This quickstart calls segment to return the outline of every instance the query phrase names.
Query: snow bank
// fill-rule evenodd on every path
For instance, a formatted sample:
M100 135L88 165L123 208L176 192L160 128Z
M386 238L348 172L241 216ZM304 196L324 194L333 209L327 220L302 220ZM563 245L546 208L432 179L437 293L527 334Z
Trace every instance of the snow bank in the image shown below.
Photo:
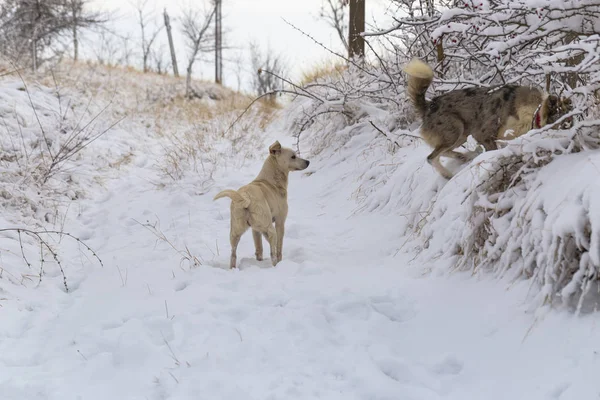
M98 264L98 260L85 247L84 242L93 234L85 229L77 238L62 234L66 221L85 215L85 199L92 197L110 197L107 187L109 181L128 172L133 167L151 169L151 181L156 188L179 190L184 187L203 194L213 186L212 177L217 166L238 168L254 156L255 149L262 144L260 134L277 108L264 106L251 112L244 122L230 128L232 123L249 101L246 97L214 84L194 82L195 97L190 100L183 97L185 82L181 79L95 65L64 63L36 75L23 71L19 74L0 62L4 75L0 83L0 165L0 203L5 210L0 228L1 245L5 252L0 270L0 290L13 291L13 284L28 286L40 284L44 276L62 278L62 290L69 290L69 266L83 262L68 256L74 248L88 264Z
M298 147L304 152L319 158L320 169L345 162L351 172L344 178L354 187L355 213L388 213L402 216L406 223L396 229L406 237L398 244L399 251L418 252L417 262L428 270L444 273L456 270L490 271L499 277L532 280L536 305L557 300L579 311L596 306L598 298L592 292L600 286L600 273L598 233L600 225L595 204L599 204L597 181L597 128L581 122L569 131L536 131L508 143L504 149L482 154L468 165L461 165L452 160L444 160L458 174L447 183L425 162L430 149L418 139L418 127L408 114L400 114L409 106L401 92L394 97L398 105L390 108L391 103L357 97L337 108L306 98L298 98L285 113L286 128L298 136ZM468 142L468 150L475 150L474 143ZM316 92L331 97L331 91ZM355 80L355 86L360 86L361 80Z
M540 305L559 298L565 306L575 306L577 311L596 307L599 298L591 289L598 289L600 267L598 233L600 222L595 205L599 200L597 169L600 152L592 150L554 155L546 147L565 141L558 138L551 140L526 136L502 150L479 157L440 192L428 218L423 233L425 252L433 252L433 257L446 257L454 259L456 268L463 268L475 271L482 269L491 270L499 276L532 279L540 290L536 297Z

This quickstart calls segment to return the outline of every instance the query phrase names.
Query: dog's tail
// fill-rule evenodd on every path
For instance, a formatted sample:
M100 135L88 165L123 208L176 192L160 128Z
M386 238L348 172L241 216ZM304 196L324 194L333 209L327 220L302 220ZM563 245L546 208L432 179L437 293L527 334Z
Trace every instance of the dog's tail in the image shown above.
M233 202L238 203L244 208L248 208L251 202L249 197L245 194L241 194L234 190L223 190L216 195L213 199L213 201L225 197L229 197Z
M404 71L409 76L408 81L408 94L417 112L422 116L424 116L428 106L428 103L425 98L425 94L433 79L433 71L429 65L415 58L405 66Z

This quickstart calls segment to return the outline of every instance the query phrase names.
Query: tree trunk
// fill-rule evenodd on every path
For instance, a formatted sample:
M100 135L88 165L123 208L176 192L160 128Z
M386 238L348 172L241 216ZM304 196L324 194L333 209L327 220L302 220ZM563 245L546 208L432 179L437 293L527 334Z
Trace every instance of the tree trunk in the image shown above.
M34 73L37 72L38 65L37 54L37 40L34 38L32 41L32 69Z
M566 74L566 83L573 89L577 87L579 80L579 74L576 72L571 72ZM582 53L573 57L568 58L565 63L567 67L573 67L578 65L585 59L585 55L582 51ZM568 44L574 42L578 37L578 33L574 32L571 32L567 34L565 41Z
M74 61L78 61L79 50L78 48L79 44L78 40L77 23L78 19L77 14L77 10L75 5L73 5L72 8L72 31L73 37L74 57Z
M143 67L143 71L144 73L148 72L147 66L148 54L146 45L145 26L141 15L140 18L140 22L141 30L142 38L141 36L142 47Z
M170 20L165 7L164 12L164 21L167 32L172 62L173 73L175 77L179 77L178 67L177 62L172 35Z
M193 66L193 61L191 61L188 65L187 69L186 80L186 98L192 97L191 96L191 78Z
M222 83L222 31L221 24L222 20L221 7L221 0L215 0L215 81L218 85Z
M365 0L349 0L349 52L348 54L350 59L356 56L360 57L364 57L364 49L365 45L364 38L361 34L365 31Z
M143 57L143 72L146 73L148 72L148 57L149 55L145 48L144 50Z
M443 79L445 74L444 62L445 58L445 53L443 45L442 36L441 38L440 36L439 41L436 45L436 56L439 67L438 71L439 77Z

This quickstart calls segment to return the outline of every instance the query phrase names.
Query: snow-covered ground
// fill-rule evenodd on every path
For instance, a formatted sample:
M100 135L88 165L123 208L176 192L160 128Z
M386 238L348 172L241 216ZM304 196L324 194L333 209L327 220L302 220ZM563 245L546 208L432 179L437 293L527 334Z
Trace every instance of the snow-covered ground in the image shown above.
M512 282L461 272L431 275L426 272L445 268L450 261L442 257L429 261L400 246L409 239L405 236L407 216L393 210L394 201L381 204L371 198L357 207L357 184L377 180L364 172L376 159L360 149L373 138L368 135L351 139L343 152L327 152L311 159L310 174L292 173L283 260L275 269L267 261L255 262L251 234L244 235L238 250L239 270L228 270L229 200L211 201L218 190L241 187L258 173L269 144L276 139L288 145L293 140L276 125L264 136L261 151L237 157L235 150L212 173L212 186L198 189L192 176L175 185L157 185L157 165L165 150L165 141L148 132L121 132L120 145L130 152L128 163L105 179L104 186L91 186L64 223L64 230L84 239L102 258L102 267L77 246L66 243L62 253L70 292L65 294L62 276L46 276L37 288L3 284L0 302L0 396L1 400L48 399L257 399L362 399L367 400L492 399L600 399L600 351L598 313L575 317L566 311L533 307L528 297L531 281ZM425 191L442 190L443 183L424 163L425 149L418 145L399 156L406 168L423 168L422 178L403 177L426 204ZM115 137L97 142L98 148L109 148ZM384 186L390 198L406 195L405 189L395 193ZM200 265L190 262L189 257L196 257Z

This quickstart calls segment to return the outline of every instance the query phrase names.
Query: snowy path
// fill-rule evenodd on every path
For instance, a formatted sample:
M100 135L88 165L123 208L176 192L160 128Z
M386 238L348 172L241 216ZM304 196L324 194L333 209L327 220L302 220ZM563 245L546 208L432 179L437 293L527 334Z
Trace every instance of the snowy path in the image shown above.
M284 261L275 268L254 261L251 234L243 237L237 256L243 267L235 272L222 269L228 264L228 201L212 202L212 195L224 187L238 187L255 177L259 164L240 171L232 170L217 178L218 185L205 197L186 190L158 191L151 186L151 169L133 168L131 174L110 183L108 193L85 207L73 232L87 239L103 258L105 267L88 266L68 272L72 293L62 293L59 278L33 292L27 300L3 302L0 330L0 398L4 400L55 399L212 399L289 399L435 400L440 399L600 399L600 352L599 333L592 317L574 318L556 313L547 315L527 334L535 319L522 304L527 285L518 285L507 291L504 283L461 276L421 278L422 266L408 266L406 255L393 256L402 240L394 233L402 217L372 214L349 218L354 206L348 198L352 187L342 177L347 166L306 177L294 174L290 186L290 212L284 246ZM159 223L166 236L180 249L187 243L192 253L201 255L205 264L195 269L180 268L178 255L135 221Z

